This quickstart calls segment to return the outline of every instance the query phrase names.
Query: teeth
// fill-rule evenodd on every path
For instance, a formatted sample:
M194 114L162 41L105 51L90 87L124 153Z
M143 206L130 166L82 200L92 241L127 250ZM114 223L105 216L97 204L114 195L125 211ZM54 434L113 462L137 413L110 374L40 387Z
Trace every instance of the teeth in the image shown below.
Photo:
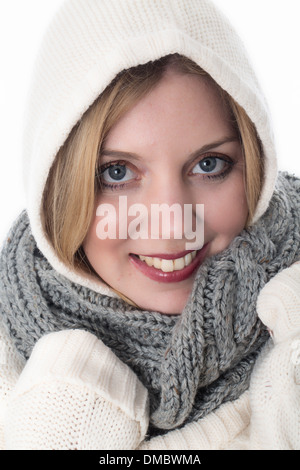
M145 262L146 262L148 266L152 266L153 264L153 258L149 257L145 257Z
M190 253L189 252L186 256L185 254L184 260L185 258L185 264L186 266L190 264L192 260L192 257Z
M189 253L183 257L172 260L168 260L154 257L142 256L139 255L139 258L143 261L149 266L153 266L157 269L159 269L165 272L172 272L176 270L180 270L189 265L195 257L198 251L194 251Z
M184 268L185 266L185 258L183 257L181 258L175 259L173 265L174 263L174 270L180 270Z
M154 266L159 268L157 269L161 269L164 272L173 272L174 268L174 265L173 260L166 260L162 259L164 260L159 260L161 263L161 265L160 268L157 262L157 266Z

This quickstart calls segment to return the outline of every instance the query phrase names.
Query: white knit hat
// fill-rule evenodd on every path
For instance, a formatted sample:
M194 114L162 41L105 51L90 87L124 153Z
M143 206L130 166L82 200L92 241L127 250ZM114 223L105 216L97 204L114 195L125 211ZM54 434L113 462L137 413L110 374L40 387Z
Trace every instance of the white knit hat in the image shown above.
M38 246L55 269L72 280L100 292L115 295L111 290L73 272L60 262L43 233L40 215L40 208L43 191L50 167L59 149L76 123L85 111L120 71L174 53L182 54L193 60L212 76L216 82L232 96L245 110L255 125L262 142L265 158L265 181L253 222L257 220L267 208L273 191L277 173L276 158L268 108L242 43L224 15L208 0L67 0L55 16L46 33L36 63L28 104L24 137L24 177L28 212L34 237Z

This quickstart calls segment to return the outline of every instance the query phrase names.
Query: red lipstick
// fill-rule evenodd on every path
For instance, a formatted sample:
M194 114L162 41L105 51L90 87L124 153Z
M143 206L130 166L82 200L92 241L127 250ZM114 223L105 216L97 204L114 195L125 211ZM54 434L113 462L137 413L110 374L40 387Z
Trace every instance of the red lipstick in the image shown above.
M204 260L209 244L205 244L197 253L195 257L189 265L180 270L175 271L171 272L165 272L152 266L149 266L136 255L133 254L129 254L130 260L134 267L140 271L144 275L152 280L165 283L180 282L190 277L193 272L201 265ZM172 254L168 255L164 254L159 254L151 255L151 257L155 257L165 259L174 259L182 257L194 250L189 251L185 251L177 254ZM148 254L143 256L149 256Z

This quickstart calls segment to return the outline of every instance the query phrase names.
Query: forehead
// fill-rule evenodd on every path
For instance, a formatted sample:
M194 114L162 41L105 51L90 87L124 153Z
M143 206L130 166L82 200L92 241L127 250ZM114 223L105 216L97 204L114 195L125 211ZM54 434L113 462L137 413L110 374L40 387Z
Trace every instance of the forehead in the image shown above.
M227 134L233 128L230 117L230 112L218 89L211 80L206 77L179 73L173 70L168 70L156 86L121 117L113 126L106 139L106 146L126 144L133 140L141 145L152 144L165 141L168 137L172 139L193 139L197 137L201 140L214 139L220 134Z

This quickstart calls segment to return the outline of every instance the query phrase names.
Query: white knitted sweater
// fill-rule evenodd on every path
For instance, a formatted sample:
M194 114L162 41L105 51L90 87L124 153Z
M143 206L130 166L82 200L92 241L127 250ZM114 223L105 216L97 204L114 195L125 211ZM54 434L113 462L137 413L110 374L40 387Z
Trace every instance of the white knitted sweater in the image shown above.
M77 330L52 333L38 341L26 365L0 326L0 447L7 449L289 449L300 448L300 265L296 265L275 276L259 295L258 311L262 321L272 330L272 339L261 354L253 373L250 389L236 401L225 404L201 420L147 441L146 435L149 421L147 391L130 369L125 365L99 340L89 333ZM208 72L245 110L255 125L263 146L265 177L262 191L253 222L267 210L276 179L276 154L268 108L242 43L225 17L207 0L66 0L50 25L44 38L34 71L26 116L24 138L24 177L27 200L26 204L33 234L38 246L54 269L73 281L101 293L112 296L117 295L106 286L77 274L61 263L44 235L40 218L42 195L49 171L58 150L85 111L121 70L174 53L186 55Z
M92 449L147 450L260 449L300 449L300 264L295 264L274 277L263 289L258 300L259 317L270 328L271 338L258 360L252 375L250 389L235 401L224 404L201 420L187 425L179 430L170 431L166 435L147 440L146 435L149 417L148 410L147 391L132 371L117 358L104 344L91 334L80 330L63 331L47 335L38 341L28 362L24 364L8 337L0 329L0 448L5 449L71 449L83 450Z

